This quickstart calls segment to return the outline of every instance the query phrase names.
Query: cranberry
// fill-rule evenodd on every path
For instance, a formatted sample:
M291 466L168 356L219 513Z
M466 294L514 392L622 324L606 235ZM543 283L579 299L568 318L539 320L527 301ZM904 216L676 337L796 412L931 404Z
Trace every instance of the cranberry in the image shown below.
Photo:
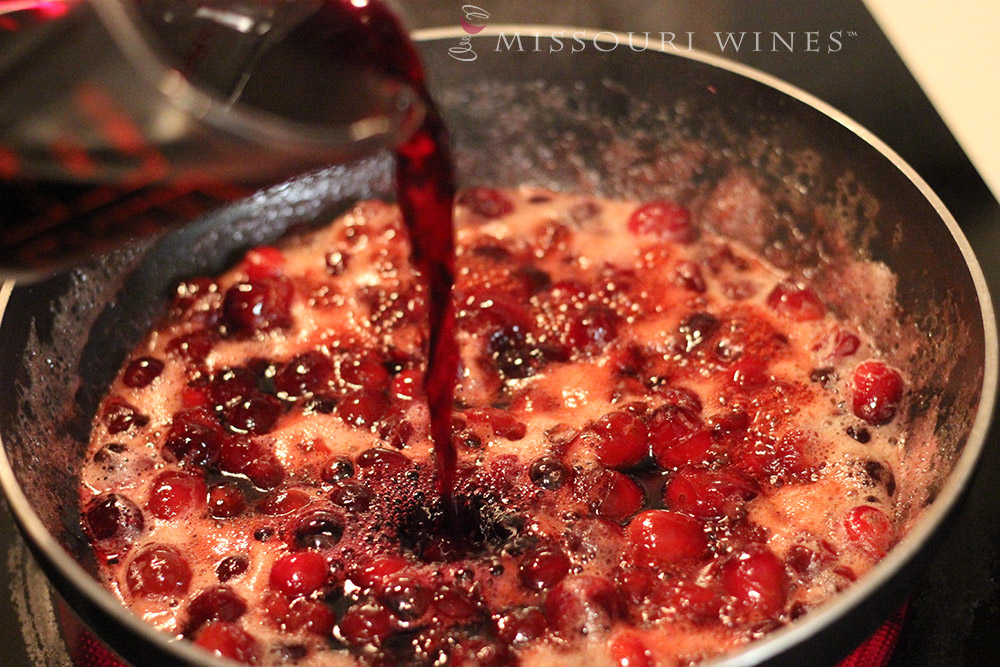
M198 407L184 410L175 415L165 438L162 454L167 461L196 466L210 465L216 459L223 434L222 428L217 421L206 409Z
M825 316L825 308L821 301L811 289L803 287L791 282L785 281L778 284L767 297L766 302L769 307L781 316L797 321L809 321L821 319Z
M405 455L397 451L383 448L371 448L360 453L356 459L356 463L360 471L361 476L367 479L389 479L412 468L412 461Z
M838 330L833 337L829 358L845 358L855 353L860 348L860 339L856 335L844 330Z
M108 429L108 433L113 435L127 431L134 426L141 429L149 423L149 417L140 413L137 408L119 397L112 397L105 403L102 413L102 418Z
M173 338L167 345L167 353L179 356L192 362L199 363L203 362L215 347L215 338L207 330L198 330Z
M437 611L447 617L462 622L469 622L479 615L479 605L470 593L456 586L447 585L440 588L434 596L434 606Z
M690 581L680 580L656 596L657 603L664 608L669 608L678 616L699 623L707 623L718 619L724 603L721 592L712 587L699 585Z
M523 379L531 376L538 372L540 365L540 352L521 330L509 327L495 332L490 336L487 346L487 351L492 358L498 372L507 380Z
M365 389L360 389L348 393L336 406L337 413L345 422L358 427L369 427L386 415L389 407L388 401L382 392Z
M370 559L352 570L349 575L352 582L363 590L368 590L383 583L393 574L401 570L409 565L408 561L399 556L389 555L381 555Z
M272 567L269 577L269 583L272 588L279 591L289 597L307 596L322 587L326 582L328 571L328 565L325 557L317 552L307 551L287 554L276 560Z
M336 618L329 606L320 601L306 598L297 598L288 606L287 610L280 620L280 624L283 630L290 632L306 631L324 637L330 634L335 624Z
M634 234L652 234L666 240L685 243L692 241L695 235L691 220L690 212L683 206L675 202L664 200L658 200L640 206L631 214L627 222L627 229Z
M596 437L590 439L597 458L605 466L617 468L628 468L639 464L649 453L649 433L647 427L640 419L630 412L622 410L604 415L590 428Z
M521 440L527 433L527 425L502 410L490 408L475 408L464 411L463 415L474 423L481 423L488 426L494 435L513 441Z
M690 516L666 510L648 510L636 516L629 524L626 530L627 538L634 548L637 558L641 561L656 566L661 566L699 559L704 553L707 547L707 540L700 524Z
M640 510L645 500L642 489L629 477L615 470L606 469L592 472L578 479L578 485L589 500L589 504L599 516L615 521L622 521Z
M496 189L483 187L474 187L463 190L456 198L456 203L467 208L473 213L479 217L491 220L502 218L514 210L514 204L505 194Z
M865 361L856 367L852 376L852 407L855 415L873 425L884 425L894 418L903 393L904 385L901 375L895 370L880 361Z
M131 361L126 367L122 377L123 384L131 388L143 388L147 386L162 373L164 366L164 362L158 359L150 357L144 357Z
M144 520L142 512L131 500L121 494L109 493L97 497L90 502L83 513L83 521L86 531L102 550L114 555L122 553L138 538L144 527Z
M242 514L246 507L246 501L243 493L236 484L228 483L212 485L208 492L208 502L209 512L212 517L220 519L231 518Z
M536 485L547 490L557 490L563 486L572 479L572 471L561 461L557 458L552 456L545 456L534 461L529 470L529 478Z
M590 636L608 632L617 620L625 615L624 603L612 583L607 579L592 575L575 575L564 579L550 590L545 600L545 611L547 619L554 630L565 637L580 635Z
M894 539L894 530L892 522L886 514L877 508L866 505L861 505L853 508L847 513L844 524L849 539L860 546L865 551L875 557L880 558L886 554Z
M541 590L552 587L564 578L569 572L571 563L565 553L557 548L550 548L528 553L520 564L519 573L521 584L530 590Z
M208 621L221 621L230 622L238 620L247 610L247 604L237 593L227 586L215 586L198 594L191 602L188 608L188 620L184 635L192 635Z
M656 409L649 418L649 430L652 453L660 466L666 468L687 463L689 458L697 458L699 451L704 455L711 443L699 434L704 433L702 420L696 412L687 407L675 404L666 404ZM698 437L698 439L685 446L685 441ZM675 448L680 448L678 452L674 453Z
M383 585L377 596L379 602L396 617L402 621L413 621L421 617L431 605L433 596L430 590L415 578L406 576L397 576L392 578Z
M262 278L233 285L227 290L223 303L223 316L228 332L235 335L249 335L273 329L289 327L292 323L290 308L294 289L289 281L279 278Z
M354 473L354 465L347 457L336 457L327 462L324 466L320 475L322 480L327 483L332 484L353 477Z
M275 488L284 479L284 469L274 453L268 450L260 443L241 436L231 436L224 439L219 450L219 465L222 470L232 473L245 474L258 488L265 489Z
M206 486L203 478L189 473L173 471L165 471L157 476L151 484L149 498L147 506L151 514L160 519L170 519L196 507L203 506L206 495Z
M770 377L764 364L759 360L747 357L742 357L733 367L733 374L731 380L731 384L746 391L750 391L761 388L770 381Z
M716 316L703 312L698 312L685 319L681 324L679 328L679 333L685 337L685 351L689 353L697 347L712 337L716 331L718 331L721 325L720 321Z
M253 280L263 279L281 275L285 262L284 253L278 248L271 246L261 246L248 251L244 257L242 264L249 278Z
M773 552L764 545L752 545L741 553L729 559L722 568L721 580L726 593L734 597L737 612L748 620L757 621L772 618L781 612L784 607L786 596L786 576L783 564Z
M258 660L259 650L256 640L239 626L233 623L219 621L210 623L204 627L198 635L195 644L206 650L219 656L247 664L256 664Z
M330 497L332 503L345 509L351 512L363 512L368 509L374 497L372 491L358 481L350 480L344 480L335 485Z
M317 510L300 517L297 521L293 530L293 542L296 547L302 549L316 549L321 550L333 548L340 540L344 531L344 526L342 520L331 513L321 510Z
M308 504L310 500L308 493L295 489L286 489L269 492L256 503L255 509L262 514L269 516L284 516L292 513Z
M259 392L254 392L250 396L223 410L225 420L231 429L239 433L255 435L268 433L274 428L283 411L281 402L273 396Z
M571 319L566 337L566 342L568 346L587 355L599 354L617 337L620 318L613 310L604 306L593 305L587 308L577 316Z
M310 351L292 358L275 376L274 385L276 390L285 394L290 397L299 397L327 388L333 373L333 363L327 356L317 351Z
M172 596L186 593L192 576L191 569L183 555L173 546L154 544L145 547L138 551L128 566L126 574L126 582L130 591L134 594L143 597Z
M631 632L624 632L616 637L610 644L612 663L618 667L655 667L655 662L649 649L639 635Z
M376 391L382 391L388 387L391 379L390 374L382 364L372 356L362 355L342 364L340 368L341 376L345 382L363 388Z
M536 607L521 607L509 611L499 616L496 621L497 633L502 640L513 646L518 646L526 644L541 638L545 635L548 629L548 622L542 610Z
M661 468L667 469L676 468L687 465L706 464L710 462L712 458L710 451L713 443L710 431L706 429L702 429L669 445L667 440L659 440L654 448L654 456L657 463Z
M738 468L760 481L778 485L794 482L806 482L810 480L813 470L801 451L805 436L797 431L784 435L779 442L763 438L755 438L744 444L742 455L735 461Z
M670 509L694 516L699 519L721 518L734 515L743 503L757 495L759 487L753 480L735 471L713 471L691 470L672 475L668 481L664 491L664 503Z
M371 604L359 604L353 606L346 611L335 631L343 641L349 645L361 647L370 645L379 646L400 628L387 610L379 606Z
M220 582L225 582L241 575L245 572L249 566L249 559L245 556L237 555L223 558L216 567L216 574Z
M419 371L413 370L404 370L394 377L391 383L390 390L390 396L401 401L412 401L422 393L423 377Z

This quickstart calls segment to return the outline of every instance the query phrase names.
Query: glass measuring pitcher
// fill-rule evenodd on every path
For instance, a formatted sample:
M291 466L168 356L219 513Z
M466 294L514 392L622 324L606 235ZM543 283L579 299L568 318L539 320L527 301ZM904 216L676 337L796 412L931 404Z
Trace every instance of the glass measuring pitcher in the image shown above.
M381 0L64 0L58 1L0 0L0 272L7 277L38 275L87 254L117 246L126 239L163 231L217 206L307 170L344 161L397 144L417 128L424 112L414 92L360 27L376 13L383 27L405 41L405 33Z

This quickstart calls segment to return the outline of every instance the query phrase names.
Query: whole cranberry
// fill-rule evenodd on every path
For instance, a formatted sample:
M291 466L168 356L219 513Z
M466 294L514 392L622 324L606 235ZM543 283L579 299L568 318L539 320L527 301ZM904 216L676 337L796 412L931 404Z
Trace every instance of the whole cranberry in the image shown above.
M541 590L552 587L564 578L569 572L571 564L567 555L561 550L557 548L548 548L527 553L519 566L519 573L521 584L530 590Z
M347 644L353 646L366 646L370 645L379 646L400 628L398 624L387 610L377 605L369 604L357 604L348 609L340 621L335 632Z
M641 205L630 216L627 222L627 229L634 234L652 234L666 240L684 243L692 241L695 236L695 231L692 225L690 213L685 207L675 202L666 200L658 200Z
M290 282L280 277L262 277L233 285L226 292L223 303L223 320L229 333L238 336L251 335L273 329L286 328L292 324L292 318L290 309L294 291Z
M861 505L853 508L848 512L844 520L844 525L849 539L856 544L860 545L865 552L877 558L881 558L887 553L895 538L895 532L892 522L886 514L877 508L869 505Z
M707 540L700 524L693 517L666 510L648 510L636 516L629 524L626 530L627 538L634 548L637 559L655 566L661 566L699 559L707 549Z
M99 549L111 556L120 555L126 551L142 532L144 527L144 518L142 512L130 499L121 494L109 493L98 496L91 501L83 512L83 524L87 533L96 543Z
M169 519L204 505L207 491L203 476L178 471L166 471L159 474L152 482L147 506L151 514L160 519Z
M766 620L779 614L784 607L787 593L786 576L783 564L771 550L762 545L751 545L741 552L731 557L723 566L721 580L725 591L734 598L738 615L752 621Z
M558 458L553 456L544 456L534 461L529 470L529 479L537 486L543 489L553 491L560 488L573 478L572 470Z
M614 521L623 521L642 509L645 499L642 489L629 477L615 470L607 469L598 469L577 477L576 486L594 510L597 515Z
M220 519L238 516L246 509L246 500L243 493L235 483L221 483L212 486L208 491L208 504L209 512L212 517Z
M269 583L271 587L291 598L309 595L320 588L325 584L328 573L328 565L325 557L317 552L306 551L284 555L273 564L269 577Z
M223 621L230 622L238 620L247 610L247 604L238 594L229 587L220 585L209 588L201 592L193 599L188 607L188 621L184 633L189 636L194 634L206 623L210 621Z
M277 391L282 392L290 397L300 397L328 387L334 369L333 362L324 354L318 351L310 351L292 358L274 377L274 384Z
M214 416L205 408L197 407L183 410L175 414L163 444L162 455L167 461L179 463L183 465L204 466L213 464L218 455L223 436L223 430Z
M337 404L336 409L338 415L347 423L357 427L365 428L370 427L385 416L389 408L388 400L383 392L367 389L359 389L350 392Z
M638 417L627 411L622 410L602 416L591 428L596 438L591 439L594 451L599 461L606 466L616 468L629 468L637 465L649 455L649 432L647 427Z
M260 653L256 640L238 625L234 623L218 621L210 623L204 627L198 635L195 644L207 651L216 655L247 664L256 664Z
M766 302L770 308L780 315L796 321L811 321L823 318L826 312L822 302L811 289L800 286L792 282L785 281L778 284L767 297Z
M363 512L368 509L374 497L373 492L360 482L353 480L345 480L335 484L330 496L330 499L332 503L351 512Z
M520 646L534 641L543 637L548 630L548 622L543 611L536 607L519 607L511 610L499 616L496 621L497 633L500 638L512 646Z
M131 388L143 388L147 386L162 373L164 366L164 362L159 359L151 357L143 357L131 361L126 367L123 373L122 378L123 384Z
M759 491L759 486L754 480L736 471L724 470L719 471L697 470L687 470L675 474L670 477L664 489L664 503L669 509L688 514L699 519L721 518L734 515L745 502L756 496Z
M545 599L545 613L551 627L561 635L567 638L583 635L588 637L608 632L618 620L624 617L625 613L624 603L612 583L607 579L592 575L575 575L564 579L550 590Z
M393 577L381 585L377 598L380 603L395 616L402 621L412 621L421 617L430 607L433 597L431 590L422 582L414 577L402 575Z
M135 555L128 566L126 573L126 582L130 591L134 594L143 597L175 596L186 593L192 576L190 566L180 551L170 545L153 544L140 549Z
M649 648L640 636L631 632L623 632L612 641L609 647L613 665L620 667L655 667L655 662Z
M902 377L899 372L879 361L867 361L857 365L852 375L852 407L855 415L873 425L882 425L891 421L894 417L903 394L904 385Z
M292 532L292 542L296 548L321 550L333 548L340 540L344 531L344 525L342 519L331 513L324 510L314 510L298 518L295 523Z

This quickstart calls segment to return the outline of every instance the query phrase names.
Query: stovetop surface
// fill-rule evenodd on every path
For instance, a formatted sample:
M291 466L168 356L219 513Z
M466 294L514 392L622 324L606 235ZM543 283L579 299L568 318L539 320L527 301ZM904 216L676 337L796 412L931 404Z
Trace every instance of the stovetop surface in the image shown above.
M831 0L803 3L784 0L588 1L551 0L546 3L545 22L598 27L623 31L695 33L694 45L719 54L714 31L840 31L851 35L838 53L732 52L722 54L776 75L831 103L883 139L917 169L954 214L977 254L993 294L1000 296L1000 207L860 0ZM966 499L937 555L915 585L900 639L890 667L917 667L994 664L1000 654L1000 531L995 490L1000 488L1000 448L995 428ZM43 664L55 667L69 662L56 634L42 574L33 565L4 503L0 499L0 635L3 639L2 664L14 667ZM426 0L409 0L406 12L413 28L457 24L461 3ZM537 23L537 0L479 1L496 23Z

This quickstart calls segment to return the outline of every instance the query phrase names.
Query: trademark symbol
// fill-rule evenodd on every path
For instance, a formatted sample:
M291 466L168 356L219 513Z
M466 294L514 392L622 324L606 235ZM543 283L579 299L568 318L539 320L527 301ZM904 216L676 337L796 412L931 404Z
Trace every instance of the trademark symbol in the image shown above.
M858 35L859 34L855 31L847 31L847 33L846 33L848 37L857 37Z

